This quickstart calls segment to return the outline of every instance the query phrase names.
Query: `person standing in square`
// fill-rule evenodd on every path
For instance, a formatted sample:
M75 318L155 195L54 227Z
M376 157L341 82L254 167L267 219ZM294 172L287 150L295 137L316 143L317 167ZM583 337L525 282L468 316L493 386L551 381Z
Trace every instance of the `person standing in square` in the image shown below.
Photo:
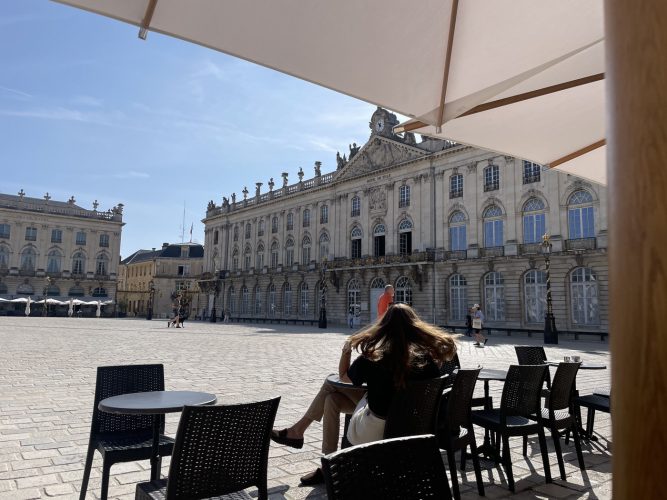
M377 308L377 319L381 320L384 315L389 307L393 303L394 295L394 288L391 284L385 285L384 293L380 297L378 301Z

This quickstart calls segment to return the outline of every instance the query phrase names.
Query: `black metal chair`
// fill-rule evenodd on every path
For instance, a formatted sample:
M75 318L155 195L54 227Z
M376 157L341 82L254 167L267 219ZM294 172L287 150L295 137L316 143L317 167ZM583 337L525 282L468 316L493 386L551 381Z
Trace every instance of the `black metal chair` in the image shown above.
M383 440L351 447L323 457L321 461L329 500L370 499L396 500L413 499L452 499L444 465L439 451L436 436L426 435L409 437Z
M542 425L550 429L558 461L561 479L565 480L566 476L560 443L561 429L572 432L579 464L581 471L585 470L577 422L574 413L573 402L574 386L580 363L560 363L555 374L547 405L541 409ZM527 436L524 436L523 451L524 456L527 456Z
M258 499L263 500L268 498L267 483L267 474L270 433L280 401L279 397L270 400L246 404L215 406L185 406L180 420L169 470L168 478L137 484L135 500L187 500L208 498L234 493L253 486L258 488Z
M547 360L546 354L543 346L515 346L515 351L519 365L534 365L545 364ZM547 389L551 389L551 378L549 370L546 371L546 383ZM547 392L542 394L545 396L549 393Z
M468 446L470 447L479 495L484 496L484 489L471 416L471 409L472 397L481 367L476 369L463 369L458 371L456 378L446 400L443 398L439 415L438 434L437 433L439 446L447 452L454 498L460 499L455 452L460 450L462 455L462 470L466 469L464 457Z
M457 353L455 353L452 359L448 361L444 361L440 369L440 375L448 375L453 377L455 371L461 368L460 360Z
M162 364L151 365L131 365L98 367L90 436L79 500L85 500L95 451L99 451L103 460L103 468L101 488L101 500L107 499L111 466L117 463L151 459L153 436L153 415L128 415L112 414L100 411L97 406L101 400L123 394L164 390L164 369ZM164 417L161 419L159 451L160 456L171 456L174 440L163 435L164 429Z
M472 412L472 420L474 424L496 433L497 442L502 436L502 459L510 491L515 491L509 443L509 437L518 436L524 436L538 434L547 484L552 481L549 465L548 453L542 421L541 406L541 392L547 369L547 365L510 365L503 389L500 408L487 410L476 410Z
M593 434L595 414L596 411L601 411L606 413L610 413L611 397L595 394L586 395L575 398L574 404L579 412L581 407L588 408L587 418L585 440L591 440Z
M438 413L443 391L449 380L449 376L445 375L432 379L407 382L405 389L397 391L393 397L386 421L384 433L384 439L426 434L436 434Z

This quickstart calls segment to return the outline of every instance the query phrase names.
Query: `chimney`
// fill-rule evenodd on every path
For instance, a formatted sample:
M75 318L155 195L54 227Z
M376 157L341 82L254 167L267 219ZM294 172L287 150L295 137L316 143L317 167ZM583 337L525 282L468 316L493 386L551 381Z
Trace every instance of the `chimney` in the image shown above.
M165 242L162 245L162 249L164 249L168 247L169 245L169 243Z

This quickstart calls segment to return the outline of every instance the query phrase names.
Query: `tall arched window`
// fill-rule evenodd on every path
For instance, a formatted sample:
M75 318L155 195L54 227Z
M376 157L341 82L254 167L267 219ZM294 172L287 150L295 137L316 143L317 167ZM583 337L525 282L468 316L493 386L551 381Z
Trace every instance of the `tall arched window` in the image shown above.
M455 174L450 177L450 196L449 194L450 199L464 196L463 195L463 174Z
M17 286L16 293L20 295L32 295L34 294L34 290L32 286L28 283L22 283ZM81 296L83 296L84 295L83 288L79 287L78 287L81 291Z
M545 205L539 198L531 198L523 205L523 221L524 243L540 243L542 236L546 233L545 214Z
M309 297L309 288L306 282L302 282L299 287L299 311L302 316L307 316L310 310Z
M380 257L385 256L385 246L386 228L384 224L377 224L373 230L373 237L374 257Z
M258 236L260 237L264 235L265 229L265 223L264 219L260 219L258 223Z
M252 257L252 249L250 245L246 245L245 249L244 250L244 269L245 271L249 271L251 267Z
M55 249L49 251L47 258L47 273L58 273L61 271L62 255L59 250Z
M10 253L8 247L4 245L0 245L0 269L7 269L9 266L9 257Z
M384 279L380 277L375 277L371 282L370 288L373 289L383 289L386 285L386 283Z
M524 299L526 315L526 322L531 323L543 323L545 319L546 303L546 273L538 270L531 270L524 274Z
M234 271L238 271L239 269L239 252L238 248L234 248L232 255L232 270Z
M360 308L360 297L361 287L360 282L356 279L351 279L348 284L348 294L347 309L348 313L352 313L354 315L358 315Z
M496 165L490 165L485 168L483 172L484 176L484 190L485 192L499 189L499 167Z
M109 295L108 294L105 288L101 287L96 287L98 288L93 289L92 296L95 297L106 297Z
M250 223L246 223L245 228L245 239L250 239L251 237L251 231L252 233L251 225Z
M238 241L239 237L239 227L237 226L235 226L233 230L233 241Z
M505 321L504 280L502 274L498 272L488 272L484 278L484 294L485 316L488 321Z
M278 217L276 216L275 215L272 219L271 226L271 230L273 234L277 233L278 231Z
M271 268L275 269L278 265L279 255L279 245L277 241L274 241L271 245Z
M455 211L450 217L449 222L449 229L450 251L463 251L467 250L467 229L466 218L463 212L459 211Z
M302 219L303 223L303 227L309 227L310 225L310 210L308 209L304 209L303 212Z
M453 274L449 280L450 302L450 318L454 321L462 321L465 319L467 312L467 280L460 274Z
M261 314L262 304L261 289L259 285L256 285L254 289L254 313L255 315L259 315Z
M395 286L395 292L394 301L398 303L404 303L412 306L412 290L408 277L402 276L397 279Z
M354 196L351 201L351 217L359 217L360 215L360 199L358 196Z
M502 213L501 209L497 205L492 205L485 210L483 215L484 221L484 247L499 247L504 245Z
M257 270L261 270L264 266L264 253L265 251L263 243L259 242L256 253L256 263L255 267Z
M355 226L352 230L350 234L351 242L351 259L357 259L361 258L362 250L361 251L362 243L362 231L359 226Z
M320 208L320 224L324 224L328 223L328 216L329 212L328 209L328 205L322 205Z
M283 287L283 315L287 316L291 315L292 311L292 291L291 286L287 281Z
M26 247L21 253L20 265L20 269L23 271L30 272L35 271L36 257L36 253L33 247Z
M311 238L307 235L305 235L302 240L302 265L308 265L311 259Z
M216 230L214 232L214 238L213 244L216 245L219 243L219 232L220 231Z
M294 241L290 236L287 240L285 247L285 265L290 268L294 263Z
M72 274L81 275L85 274L86 270L86 258L84 252L77 252L73 255L72 262Z
M588 191L582 190L577 190L568 198L568 229L569 239L594 238L595 236L594 209L593 204L593 197Z
M60 290L58 286L54 284L52 284L47 286L46 291L46 295L49 296L59 296L60 294ZM93 291L93 296L95 296L94 293Z
M96 259L96 270L95 274L101 276L108 276L108 268L109 258L104 254L99 254Z
M322 261L328 257L329 253L329 245L330 241L328 233L321 233L319 240L319 260Z
M412 231L413 227L412 222L408 219L403 219L399 224L398 228L399 236L399 251L400 255L410 255L412 252Z
M228 306L230 314L232 314L236 313L236 299L235 290L233 286L231 286L228 291Z
M294 226L294 216L292 212L288 212L286 220L287 230L293 230Z
M250 311L250 296L248 288L244 285L241 289L241 312L240 310L241 315L248 315Z
M576 325L599 325L598 283L595 275L590 268L577 268L571 273L570 282L572 309L572 322Z
M277 306L276 301L276 291L275 286L272 282L268 287L267 294L267 311L270 317L275 317L276 313Z
M410 206L410 199L411 197L410 186L406 185L401 185L399 188L399 208L402 208Z

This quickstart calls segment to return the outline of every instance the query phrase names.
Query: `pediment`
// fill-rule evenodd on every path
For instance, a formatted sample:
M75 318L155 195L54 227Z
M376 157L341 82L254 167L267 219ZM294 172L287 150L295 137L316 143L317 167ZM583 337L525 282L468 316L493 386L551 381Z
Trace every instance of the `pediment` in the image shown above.
M373 136L336 175L337 180L348 179L364 175L376 170L382 169L408 161L427 156L429 152L380 136Z

